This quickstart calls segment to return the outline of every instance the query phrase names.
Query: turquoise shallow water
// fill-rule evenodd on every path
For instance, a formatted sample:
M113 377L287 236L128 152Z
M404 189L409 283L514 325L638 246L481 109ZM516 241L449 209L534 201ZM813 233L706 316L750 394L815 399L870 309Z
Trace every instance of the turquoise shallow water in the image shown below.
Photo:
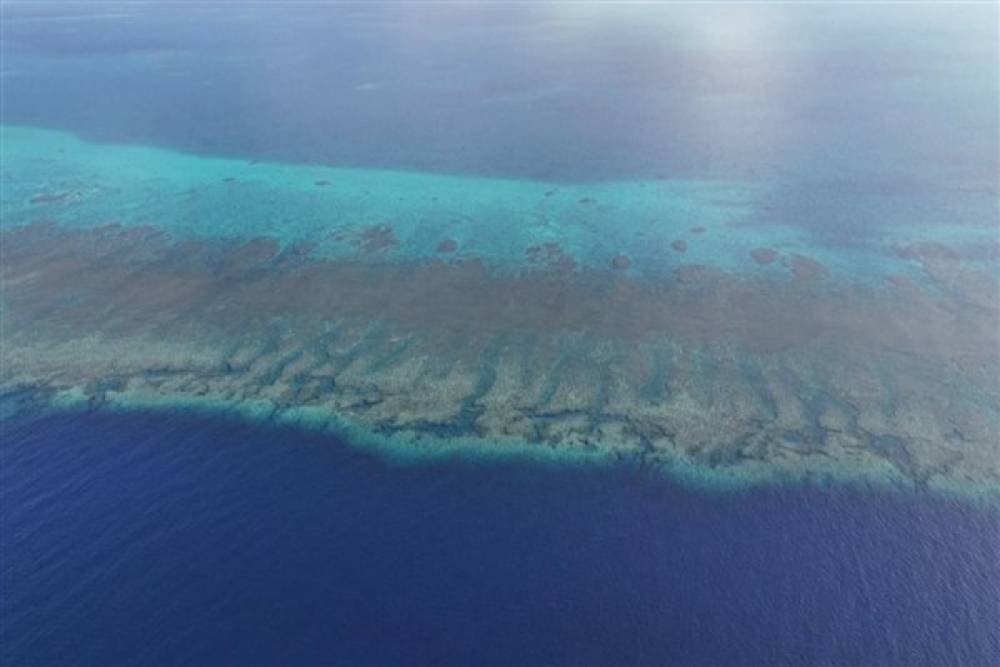
M526 261L525 250L531 246L556 241L588 267L604 269L615 252L627 252L651 270L657 263L653 254L698 225L716 225L716 234L726 235L725 223L739 221L751 206L753 194L748 189L721 182L671 181L577 184L440 175L429 173L320 167L206 158L147 148L90 144L64 134L21 128L4 129L5 161L13 178L6 183L7 225L30 222L50 214L72 226L92 226L114 222L127 225L156 224L179 238L195 236L241 238L269 235L283 244L316 240L325 256L351 255L352 247L342 248L331 238L340 230L388 224L400 242L376 258L424 259L439 256L438 243L452 238L465 256L481 257L499 266L515 268ZM723 264L741 262L745 250L736 239L717 238L711 250L692 249L692 258ZM38 194L67 195L63 201L38 202Z
M441 242L454 241L452 256L482 259L495 268L513 271L554 260L544 244L556 244L579 268L607 269L616 255L626 255L633 273L666 276L681 263L703 264L722 270L768 274L782 272L781 263L761 265L750 259L753 249L767 247L785 255L802 253L819 260L840 282L880 282L893 273L918 278L922 271L896 249L913 243L937 242L970 249L968 261L995 260L995 230L979 225L954 225L949 219L933 225L893 225L868 229L861 240L837 243L811 227L761 221L773 191L759 183L672 179L587 183L567 183L263 162L201 157L146 147L89 143L65 133L18 127L4 127L4 225L14 226L49 220L71 227L154 225L179 240L193 237L243 239L266 236L285 246L300 242L316 243L315 253L329 258L360 257L374 261L442 258ZM362 229L381 227L392 232L391 243L350 242ZM682 252L671 246L680 240Z

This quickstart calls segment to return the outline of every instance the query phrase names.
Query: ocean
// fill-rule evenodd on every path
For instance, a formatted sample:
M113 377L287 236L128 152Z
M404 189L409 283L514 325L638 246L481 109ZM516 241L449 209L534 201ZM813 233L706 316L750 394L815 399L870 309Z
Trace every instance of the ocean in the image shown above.
M450 462L395 466L332 439L227 420L171 416L84 414L18 420L5 426L2 453L4 663L9 664L191 664L802 665L991 665L1000 651L996 620L1000 607L997 511L947 499L861 490L791 487L727 493L691 491L649 470L627 465L606 469Z
M0 205L0 663L7 665L673 665L988 666L1000 664L1000 273L998 12L996 4L672 3L192 3L4 3L0 9Z

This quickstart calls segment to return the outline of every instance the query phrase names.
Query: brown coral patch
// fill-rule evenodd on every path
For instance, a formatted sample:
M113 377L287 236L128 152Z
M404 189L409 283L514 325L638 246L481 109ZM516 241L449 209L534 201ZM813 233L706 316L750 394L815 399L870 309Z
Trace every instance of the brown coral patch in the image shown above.
M362 230L358 238L357 243L362 250L367 253L375 253L398 245L399 241L395 234L394 230L389 224L380 224L367 227Z
M576 266L576 261L572 256L564 252L559 243L555 242L544 242L546 243L529 246L526 250L525 254L529 262L539 264L547 265L563 272L570 271Z
M721 271L702 264L685 264L675 268L674 275L678 282L685 284L693 284L711 282L715 281L724 275Z
M763 265L768 265L774 262L778 256L778 252L773 249L765 247L753 249L750 253L751 256L756 263Z
M828 274L827 268L820 262L812 258L798 254L794 254L787 260L786 264L791 270L794 276L800 280L817 280L825 278Z
M902 246L897 246L894 248L896 253L900 258L907 259L938 259L955 260L960 259L960 255L958 251L948 246L938 242L921 242Z
M568 254L562 254L553 264L556 271L560 273L570 273L575 270L577 263L574 257Z
M301 240L287 246L278 257L278 261L287 262L301 261L310 255L316 247L316 243L311 241Z
M618 270L625 270L629 269L631 265L631 261L629 257L623 254L617 254L612 260L611 265L613 269Z
M277 256L279 248L277 241L267 237L258 237L235 249L230 255L227 264L227 270L235 272L241 272L265 264Z
M30 199L30 204L46 204L62 202L69 198L70 194L71 193L66 192L62 193L41 193L34 196Z

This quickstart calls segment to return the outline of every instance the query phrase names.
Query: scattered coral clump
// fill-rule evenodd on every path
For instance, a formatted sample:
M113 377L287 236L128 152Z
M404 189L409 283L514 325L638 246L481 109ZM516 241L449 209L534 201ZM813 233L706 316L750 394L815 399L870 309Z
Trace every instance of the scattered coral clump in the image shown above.
M828 270L823 264L816 260L800 254L794 254L787 260L787 264L796 278L802 280L816 280L824 278L829 274Z
M34 196L30 199L30 204L47 204L63 202L70 197L70 193L66 192L61 193L41 193Z
M749 253L755 262L762 265L768 265L774 262L778 257L778 252L770 248L763 247L761 248L756 248Z
M559 243L555 242L544 242L546 243L529 246L525 251L525 255L529 263L545 265L559 273L568 273L573 271L576 267L577 263L574 257L563 250Z
M629 269L631 265L631 261L629 257L623 254L617 254L612 260L611 265L613 269L618 270L625 270Z
M373 253L397 246L399 242L392 227L387 224L380 224L363 228L360 233L357 242L360 248L367 253Z

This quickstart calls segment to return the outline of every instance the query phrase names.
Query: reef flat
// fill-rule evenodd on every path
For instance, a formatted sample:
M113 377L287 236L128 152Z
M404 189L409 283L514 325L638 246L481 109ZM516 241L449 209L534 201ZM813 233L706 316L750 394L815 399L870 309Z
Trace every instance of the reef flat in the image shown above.
M744 224L756 209L757 186L713 183L554 184L212 160L144 148L94 145L52 131L4 129L0 389L101 406L214 405L331 428L347 425L402 450L441 447L469 452L540 451L546 455L632 458L687 474L736 480L865 479L954 490L1000 492L1000 301L996 229L990 225L887 230L860 247L824 246L797 227Z

